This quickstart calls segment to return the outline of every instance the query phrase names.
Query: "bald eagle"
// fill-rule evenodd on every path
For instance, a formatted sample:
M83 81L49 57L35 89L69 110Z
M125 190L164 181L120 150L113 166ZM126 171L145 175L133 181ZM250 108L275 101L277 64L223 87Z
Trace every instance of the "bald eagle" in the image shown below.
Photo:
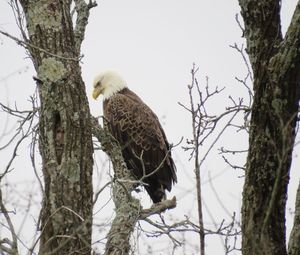
M154 203L159 202L166 198L165 190L171 191L172 185L177 181L175 164L171 156L170 145L156 115L135 93L128 89L127 85L120 75L113 71L106 71L95 77L94 82L93 98L96 100L101 93L103 96L103 108L104 118L107 122L108 129L113 136L119 143L122 150L122 154L127 166L133 173L136 179L142 181L147 192Z

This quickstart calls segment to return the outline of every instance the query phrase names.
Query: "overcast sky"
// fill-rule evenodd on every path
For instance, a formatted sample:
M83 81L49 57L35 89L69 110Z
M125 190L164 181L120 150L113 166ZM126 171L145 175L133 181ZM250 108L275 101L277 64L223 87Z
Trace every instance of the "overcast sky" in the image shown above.
M236 43L240 45L245 43L235 17L239 12L238 0L212 0L208 1L192 0L126 0L98 0L98 7L92 10L82 48L82 73L86 86L92 114L98 116L102 114L102 100L93 101L91 97L93 79L96 74L107 69L118 71L128 83L129 88L136 92L156 113L160 119L171 143L176 143L182 138L191 138L190 116L177 103L189 104L187 86L190 82L190 70L194 62L199 68L199 82L205 85L205 77L209 76L209 83L212 88L216 86L227 87L223 94L211 104L211 111L220 112L229 103L228 95L239 97L247 96L246 91L235 81L235 77L243 78L247 71L240 55L228 46ZM14 42L0 35L0 42L0 101L11 106L17 104L20 109L30 107L28 99L35 91L35 84L31 78L35 73L30 60L23 49ZM203 197L205 204L204 216L207 229L213 226L213 220L209 217L210 212L216 222L230 218L218 202L211 185L206 183L210 176L219 176L212 182L230 214L234 211L239 215L243 178L239 178L243 172L234 171L224 164L222 159L215 151L205 165L202 173L203 181ZM194 199L193 172L192 163L188 161L189 155L179 147L174 151L178 172L179 182L169 196L177 195L179 205L172 214L179 219L183 219L184 215L191 215L192 219L196 219ZM28 142L22 148L23 152L14 165L15 169L11 175L13 180L29 180L34 177L28 160ZM0 29L10 33L15 36L20 35L15 23L12 12L6 0L0 0ZM243 149L247 148L247 136L228 131L221 143L217 144L216 149L226 145L230 148ZM282 26L285 31L294 9L297 0L282 0ZM207 246L208 254L222 254L223 249L218 239L207 237L210 241ZM9 119L8 129L4 124L5 114L0 111L0 134L14 126L14 119ZM0 152L0 168L4 167L7 163L6 159L13 149L11 146L10 151ZM290 192L294 193L299 179L294 170ZM191 242L197 242L197 236L191 234ZM0 147L4 144L7 138L2 138L0 142ZM288 206L293 208L294 201L290 200ZM236 160L242 164L243 157ZM182 254L182 250L178 249L178 254Z

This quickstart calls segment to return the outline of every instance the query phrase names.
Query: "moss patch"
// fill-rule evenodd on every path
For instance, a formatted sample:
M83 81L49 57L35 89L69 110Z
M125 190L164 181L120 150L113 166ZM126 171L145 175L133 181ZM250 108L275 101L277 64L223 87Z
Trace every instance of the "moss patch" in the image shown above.
M59 81L60 80L64 78L67 72L62 62L59 61L52 57L48 57L50 58L45 58L42 60L42 64L39 68L39 78L42 80L47 80L53 82Z

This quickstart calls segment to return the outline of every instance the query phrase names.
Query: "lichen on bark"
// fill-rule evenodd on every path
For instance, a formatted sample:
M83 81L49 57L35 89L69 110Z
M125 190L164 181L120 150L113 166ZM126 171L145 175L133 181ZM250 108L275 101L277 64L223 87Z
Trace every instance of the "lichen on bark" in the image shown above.
M51 82L56 82L58 81L66 78L67 71L64 66L64 65L61 61L56 58L52 57L47 57L49 58L44 58L42 59L42 63L39 67L38 73L39 75L39 79L45 81L47 80Z
M50 6L48 0L39 0L39 4L32 4L31 6L26 13L27 15L28 24L28 29L29 35L33 35L35 32L36 26L38 25L43 29L50 29L55 30L59 32L62 21L62 14L53 10L58 7L56 2L54 1ZM36 3L36 1L29 0L28 2Z
M71 10L72 1L42 0L37 1L31 0L20 0L26 19L29 38L26 45L37 72L37 84L41 105L39 109L39 146L42 159L42 167L44 179L44 194L41 215L41 233L39 245L39 254L91 254L92 212L93 205L92 198L93 194L92 183L93 151L90 120L90 112L84 84L82 80L78 49L76 47ZM88 11L83 14L88 18Z

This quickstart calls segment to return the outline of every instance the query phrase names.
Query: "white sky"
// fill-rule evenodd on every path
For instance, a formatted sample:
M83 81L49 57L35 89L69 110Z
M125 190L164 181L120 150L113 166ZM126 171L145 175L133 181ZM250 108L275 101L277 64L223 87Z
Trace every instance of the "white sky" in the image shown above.
M101 100L95 101L91 100L92 80L98 72L108 69L115 69L126 79L130 88L134 91L156 112L162 123L170 142L177 143L181 137L191 138L190 117L179 105L178 101L188 105L187 85L190 81L190 70L194 61L200 69L199 76L200 83L205 84L205 75L210 77L210 86L226 87L225 92L210 105L213 112L221 112L228 102L228 95L233 94L236 98L248 95L235 80L235 76L243 79L246 69L241 58L229 45L236 43L240 44L245 43L241 36L241 32L235 20L235 16L239 11L238 0L212 0L208 1L190 0L183 1L165 0L126 0L98 1L98 8L92 9L82 49L83 55L82 72L90 102L91 111L94 116L100 116L102 105ZM31 63L23 49L7 38L0 36L0 101L11 106L17 104L20 109L30 107L28 99L35 91L35 84L31 78L35 73ZM204 183L210 176L221 175L213 181L214 186L229 212L239 212L243 179L238 177L243 174L227 167L215 150L203 168L202 177ZM176 195L178 199L178 207L170 214L182 220L185 214L190 215L195 220L195 212L192 162L188 162L188 155L179 146L174 152L177 164L179 181L170 196ZM219 223L223 218L229 220L228 216L217 201L211 186L207 182L203 186L203 199L208 210L203 210L207 229L213 226L213 221L209 217L209 213L213 214L214 220ZM28 156L28 140L22 148L22 154L15 163L13 172L10 177L12 181L31 180L33 176ZM11 9L6 0L0 0L0 29L19 37ZM223 141L217 144L215 149L225 145L232 149L245 149L247 145L247 137L234 132L226 132ZM297 0L283 1L282 15L283 31L285 31ZM223 254L223 249L218 238L208 236L207 254ZM294 168L290 191L294 195L299 178ZM0 151L0 168L7 164L8 151ZM0 112L0 135L4 129L5 114ZM191 244L197 242L198 237L194 234L189 236ZM13 127L14 119L9 119L9 126ZM0 141L0 148L5 142L5 138ZM288 206L293 208L293 199ZM155 244L158 240L154 239L150 243ZM182 254L182 250L178 249L178 254ZM243 160L239 157L238 164ZM290 225L290 219L286 219ZM185 254L191 254L190 250Z

